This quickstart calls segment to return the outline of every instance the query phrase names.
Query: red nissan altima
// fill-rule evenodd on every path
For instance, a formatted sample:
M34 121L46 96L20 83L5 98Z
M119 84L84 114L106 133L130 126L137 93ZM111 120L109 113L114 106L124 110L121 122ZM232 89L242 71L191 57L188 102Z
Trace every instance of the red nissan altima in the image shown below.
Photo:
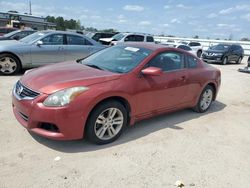
M110 143L118 138L127 124L131 125L140 120L161 114L185 108L192 108L198 112L205 112L210 106L215 99L219 89L221 80L220 71L210 65L203 63L200 59L185 51L174 48L168 48L163 45L135 43L127 43L120 45L108 48L98 52L84 59L70 62L65 62L57 64L46 66L28 71L15 85L13 91L13 109L16 119L26 128L30 131L42 136L53 139L61 140L80 139L86 136L90 141L100 144Z

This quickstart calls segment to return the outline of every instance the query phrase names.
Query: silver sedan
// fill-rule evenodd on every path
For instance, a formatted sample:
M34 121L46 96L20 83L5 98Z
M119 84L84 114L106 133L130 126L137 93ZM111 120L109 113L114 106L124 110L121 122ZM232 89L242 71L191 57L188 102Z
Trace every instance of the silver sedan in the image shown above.
M18 73L21 69L42 66L47 64L65 61L78 59L83 58L106 47L89 38L82 35L70 32L56 31L40 31L28 36L24 38L19 41L0 41L0 73L7 75Z

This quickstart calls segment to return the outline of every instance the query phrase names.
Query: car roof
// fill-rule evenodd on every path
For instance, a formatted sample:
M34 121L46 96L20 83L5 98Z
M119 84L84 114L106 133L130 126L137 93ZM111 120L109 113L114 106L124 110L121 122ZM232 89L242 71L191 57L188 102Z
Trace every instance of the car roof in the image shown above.
M155 51L161 49L177 49L175 48L170 48L160 44L155 44L144 42L128 42L120 44L122 45L129 46L133 47L144 48Z

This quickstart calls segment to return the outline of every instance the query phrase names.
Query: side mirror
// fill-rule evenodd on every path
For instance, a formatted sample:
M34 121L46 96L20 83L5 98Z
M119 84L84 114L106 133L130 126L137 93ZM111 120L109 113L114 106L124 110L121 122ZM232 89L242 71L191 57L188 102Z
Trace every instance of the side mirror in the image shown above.
M161 76L159 75L163 74L162 69L161 68L153 67L149 67L147 68L146 68L141 71L143 75L156 76Z
M40 41L37 41L36 45L40 47L42 44L43 46L43 41L39 40Z

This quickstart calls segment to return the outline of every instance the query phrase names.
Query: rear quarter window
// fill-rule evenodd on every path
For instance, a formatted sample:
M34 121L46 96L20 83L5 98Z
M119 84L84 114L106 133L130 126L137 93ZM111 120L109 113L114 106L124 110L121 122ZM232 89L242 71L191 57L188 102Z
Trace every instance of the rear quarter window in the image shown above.
M154 38L151 36L147 36L146 38L147 42L154 42Z
M198 59L192 56L188 55L187 56L187 64L188 68L197 68L198 66Z

